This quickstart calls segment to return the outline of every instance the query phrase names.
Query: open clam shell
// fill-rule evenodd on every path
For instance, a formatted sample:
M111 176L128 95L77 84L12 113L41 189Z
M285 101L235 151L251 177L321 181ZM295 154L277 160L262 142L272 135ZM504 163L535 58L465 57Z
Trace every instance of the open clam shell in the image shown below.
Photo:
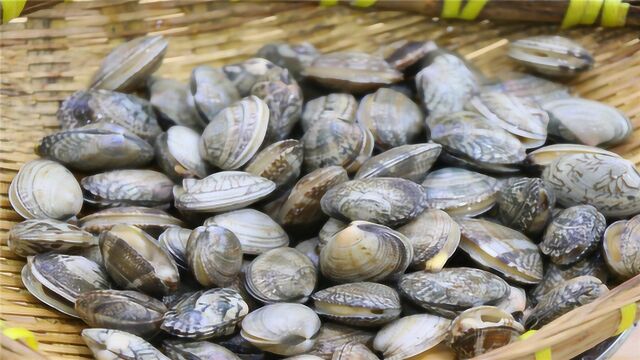
M427 143L422 144L408 145L399 146L372 157L365 161L355 175L355 179L378 177L397 177L407 179L418 183L424 180L427 173L438 158L442 148L439 144Z
M74 225L60 221L51 219L33 219L26 220L13 226L9 232L7 244L13 253L19 256L25 257L49 251L63 253L71 252L97 245L98 242L96 237Z
M393 360L401 360L421 355L447 338L447 331L451 323L450 320L437 316L429 314L418 314L403 317L398 319L382 328L377 334L373 342L373 348L383 354L384 359Z

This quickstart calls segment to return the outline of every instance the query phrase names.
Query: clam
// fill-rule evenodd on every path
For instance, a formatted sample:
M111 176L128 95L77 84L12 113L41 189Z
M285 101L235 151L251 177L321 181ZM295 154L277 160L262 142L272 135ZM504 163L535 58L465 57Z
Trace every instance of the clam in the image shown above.
M524 284L535 284L541 281L543 274L543 267L542 258L536 244L520 232L487 220L466 218L457 220L460 227L461 235L460 248L468 254L471 258L482 266L490 268L506 278Z
M81 319L91 327L100 327L125 331L144 338L148 338L158 333L165 313L167 309L162 302L149 296L133 291L109 290L97 290L81 293L75 302L75 309Z
M146 141L118 125L109 123L95 123L72 129L62 130L53 134L43 137L35 152L41 156L52 159L70 168L87 172L91 171L139 167L148 164L153 158L153 149Z
M23 164L17 174L13 179L8 190L8 197L12 207L19 215L26 219L48 219L66 220L80 213L82 205L82 190L72 173L63 166L55 162L48 160L36 159Z
M85 177L81 181L81 185L85 192L85 202L101 206L159 206L166 205L172 201L173 197L172 191L174 184L167 176L162 173L151 170L115 170Z
M90 328L82 330L81 334L83 339L97 360L110 359L135 359L156 360L171 360L146 341L139 337L124 331L101 328Z
M250 295L260 301L267 304L276 302L305 303L315 288L318 276L316 268L308 258L298 250L286 247L269 250L255 258L245 270L245 280L246 288Z
M499 277L491 273L478 269L462 267L458 268L445 268L435 274L422 271L403 275L398 284L400 293L421 307L433 313L449 318L454 318L466 309L482 305L493 305L508 297L510 290L509 285Z
M102 122L113 123L122 127L130 132L151 143L162 131L157 121L152 105L147 101L132 95L106 90L82 90L74 93L63 101L57 113L57 117L63 129L71 129L80 127L88 124Z
M529 315L526 319L525 326L530 329L537 329L545 325L575 308L589 303L604 295L608 292L608 288L597 278L588 275L574 278L561 283L539 298L538 303L531 311Z
M21 273L22 281L28 291L39 300L61 312L70 316L79 317L78 313L74 309L74 304L80 294L89 291L111 288L107 275L98 264L81 256L44 253L28 258L28 262L23 268Z
M201 156L213 165L224 170L232 170L240 168L250 160L258 151L265 137L269 121L269 110L266 104L256 96L251 96L234 103L217 114L209 123L202 134L199 144Z
M97 239L91 234L74 225L60 221L51 219L33 219L26 220L13 226L9 232L8 237L7 244L10 250L18 256L25 257L49 251L63 253L71 252L94 246L98 244Z
M272 80L278 79L277 75L284 69L263 58L252 58L243 62L234 64L225 65L222 69L227 77L233 84L241 97L249 95L253 86L259 81Z
M200 135L189 127L183 126L172 126L167 132L159 135L154 144L156 161L165 174L175 181L179 181L183 178L203 178L207 176L209 172L208 166L199 153L198 143Z
M368 282L358 282L334 286L314 293L312 297L316 313L331 320L349 325L373 327L385 324L399 317L402 309L399 296L395 290L385 285Z
M630 278L640 273L640 215L637 215L629 220L623 220L615 222L609 226L605 232L603 243L604 256L607 263L612 272L617 276L624 279Z
M424 130L424 115L418 106L409 98L400 92L386 88L380 88L374 93L364 96L360 102L356 116L358 122L363 125L373 134L376 145L382 149L388 149L407 144L413 143L417 140Z
M317 335L315 343L313 347L308 353L310 355L317 356L324 359L331 359L334 352L345 344L354 343L369 345L375 334L363 329L349 327L329 322L325 322L321 327Z
M569 98L545 102L541 105L549 114L549 134L559 138L564 141L591 146L599 146L606 147L620 143L627 139L633 132L633 127L628 118L620 111L613 107L596 101L579 98Z
M269 108L269 116L268 129L264 140L268 143L282 140L287 138L300 118L303 104L303 98L302 91L296 81L292 79L289 83L278 80L257 82L251 89L251 94L263 100Z
M411 266L417 269L436 272L441 270L447 261L453 254L456 250L460 241L460 230L458 225L446 212L435 209L427 209L408 223L396 230L407 237L412 246L414 255L412 261Z
M334 52L336 53L324 54L316 57L312 63L304 69L303 75L326 87L334 89L344 90L355 93L361 93L376 89L384 85L391 84L402 80L403 75L392 67L381 57L360 52Z
M279 43L272 43L265 45L257 51L256 56L266 59L281 67L286 68L295 78L299 79L304 68L310 65L319 54L319 53L313 45L307 42L297 44Z
M112 279L122 288L139 291L153 296L160 295L165 295L176 290L179 282L178 270L172 258L160 247L155 239L136 227L127 225L117 225L109 230L101 233L100 238L101 251L107 271Z
M495 304L496 307L506 312L511 314L517 321L521 321L524 314L527 308L527 294L523 288L518 287L510 286L509 296L501 301Z
M341 167L337 166L329 166L320 168L311 172L300 179L293 188L278 210L276 218L279 223L285 226L292 226L296 225L301 226L314 224L322 220L325 216L322 211L321 206L321 200L328 190L339 184L348 180L347 172Z
M347 343L337 348L334 352L331 359L334 360L375 360L379 358L364 345L360 343Z
M564 37L558 36L546 36L535 36L517 40L511 43L509 47L508 56L520 64L526 67L545 75L554 76L572 76L578 73L583 72L592 67L594 60L592 56L587 50L577 43Z
M432 41L403 41L401 40L397 47L384 58L394 68L405 73L414 73L414 70L421 65L421 61L432 51L438 49L438 46Z
M325 246L334 235L340 231L346 228L349 224L340 220L333 218L329 218L319 231L318 237L319 239L319 247L320 249Z
M385 226L363 221L354 221L344 229L334 235L322 249L320 256L320 268L324 276L333 281L340 283L363 281L379 281L404 272L409 265L413 257L413 252L410 241L403 235Z
M150 97L149 101L154 107L159 120L165 124L185 126L196 130L200 130L206 125L205 120L199 114L188 84L173 79L154 77L148 81L148 86Z
M172 256L179 269L187 269L187 259L186 254L187 244L192 231L192 230L179 227L180 226L174 226L166 229L163 233L159 235L158 240L159 245L168 253Z
M319 240L317 237L309 239L299 242L294 248L299 251L309 258L317 270L319 267L319 256L320 252L319 247Z
M398 178L368 178L348 181L334 186L326 192L321 201L322 210L329 216L342 220L362 220L390 226L396 226L405 223L414 218L425 209L425 191L423 187L409 180Z
M365 128L361 124L350 122L340 118L315 122L311 128L305 133L301 140L304 148L304 164L308 172L324 167L336 165L344 167L348 172L353 173L357 171L364 161L370 157L373 151L374 145L373 135Z
M269 216L254 209L242 209L217 215L206 220L204 226L215 225L228 229L233 232L238 239L241 245L243 254L257 255L265 252L271 249L285 247L289 244L289 238L286 232L273 220Z
M481 355L515 341L525 330L523 326L518 322L508 313L496 307L490 306L481 306L469 309L463 312L452 321L451 325L449 342L461 359L466 359Z
M423 181L428 172L439 156L442 148L439 144L427 143L422 144L408 145L399 146L372 157L365 161L355 175L355 179L371 178L376 177L397 177L407 179L415 182L419 182Z
M234 233L223 227L212 225L198 227L194 229L189 237L186 250L187 261L189 268L196 279L202 286L209 288L215 286L226 286L233 282L240 272L242 264L242 251L240 242Z
M279 303L265 306L254 311L247 315L242 322L241 336L257 347L265 351L286 356L295 355L307 352L312 348L316 340L316 336L321 326L320 320L313 310L301 304Z
M211 121L224 109L240 99L240 95L232 82L230 81L222 70L203 65L195 67L192 71L190 82L190 88L193 101L199 115L204 120L205 124Z
M291 139L287 139L276 142L266 147L258 153L255 156L244 168L245 171L254 175L263 177L274 182L277 187L283 187L293 183L300 175L303 158L303 147L299 140Z
M550 257L551 261L559 265L569 265L581 260L593 252L599 245L606 227L606 221L604 216L591 205L578 205L563 210L558 216L554 217L552 221L546 229L543 240L540 244L540 250L546 255Z
M544 145L547 137L547 126L549 122L549 116L546 111L542 110L535 102L502 92L492 91L494 92L482 92L472 98L469 102L468 107L472 110L476 111L481 114L491 123L505 130L519 138L526 148L535 148Z
M206 341L197 341L189 342L177 340L164 340L162 349L164 353L171 357L171 359L178 360L241 360L241 358L223 346Z
M248 306L237 291L227 288L217 288L204 291L196 292L179 302L166 313L161 328L170 334L178 337L195 339L199 340L227 335L233 333L235 327L249 312Z
M497 91L509 94L520 98L524 98L535 102L541 104L547 101L561 99L571 97L569 87L564 84L551 81L547 79L529 74L516 72L510 72L505 75L500 76L501 81L497 83L489 84L483 86L481 91Z
M238 171L222 171L208 176L202 180L188 179L184 179L181 187L174 187L175 207L181 210L204 212L220 212L238 209L245 207L268 196L276 187L275 183L267 179L244 172Z
M103 269L105 269L104 262L100 249L100 245L95 245L79 250L74 254L79 255L88 259L96 263Z
M613 152L600 148L591 146L575 144L554 144L552 145L544 146L527 154L527 162L528 162L534 165L543 166L547 166L560 157L567 155L586 153L599 154L620 158L621 156Z
M358 108L358 102L353 95L344 93L333 93L328 95L319 97L309 101L304 106L304 110L301 116L301 125L304 132L307 132L315 123L330 120L341 119L351 123L356 122L356 112Z
M496 201L498 193L498 183L495 178L475 172L460 168L444 168L429 173L422 184L426 194L426 206L429 208L441 209L453 216L475 216L483 213L492 208Z
M244 360L265 360L267 354L253 345L248 341L241 336L239 332L231 337L219 339L215 342L236 354Z
M515 178L507 182L500 190L497 202L498 206L498 217L503 224L516 230L531 236L536 236L542 232L551 218L551 211L555 204L555 195L547 188L542 180L537 178Z
M377 334L373 342L373 347L376 351L381 352L386 360L399 360L416 357L419 357L427 351L442 342L447 337L448 331L451 321L441 317L429 314L418 314L400 318L382 328Z
M432 121L438 119L439 117L461 111L467 102L478 90L478 80L474 74L466 65L462 59L452 54L439 51L432 51L426 59L427 66L425 67L416 75L415 80L416 87L424 108L428 110L427 124L432 130Z
M159 209L142 207L117 207L102 210L86 216L79 219L78 224L83 230L96 234L98 234L120 224L135 226L149 233L160 233L172 226L182 226L185 224L179 219L173 217L164 211Z

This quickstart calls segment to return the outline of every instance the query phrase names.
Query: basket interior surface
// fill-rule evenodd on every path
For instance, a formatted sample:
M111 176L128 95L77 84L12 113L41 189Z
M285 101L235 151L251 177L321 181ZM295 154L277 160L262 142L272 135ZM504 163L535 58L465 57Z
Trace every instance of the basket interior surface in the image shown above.
M12 209L6 194L11 180L23 163L36 157L33 146L42 136L57 130L56 112L60 102L74 91L85 88L104 56L115 46L134 37L146 34L164 34L171 44L157 75L187 80L192 67L201 64L217 66L251 57L263 44L276 41L297 42L308 41L324 52L352 49L374 52L379 46L401 39L434 40L441 46L461 52L489 77L518 68L505 56L508 40L534 35L559 33L558 25L472 23L435 21L420 15L388 11L366 11L345 7L322 8L313 3L292 3L280 2L258 3L138 0L134 1L107 1L66 3L32 14L25 20L0 26L0 319L35 332L43 350L53 358L91 357L79 334L84 324L44 306L24 289L19 274L25 261L11 253L6 245L8 231L13 224L22 220ZM596 61L594 69L570 81L574 93L615 106L627 114L636 129L631 139L613 150L640 165L640 46L637 29L607 29L583 28L560 32L582 44L594 54Z

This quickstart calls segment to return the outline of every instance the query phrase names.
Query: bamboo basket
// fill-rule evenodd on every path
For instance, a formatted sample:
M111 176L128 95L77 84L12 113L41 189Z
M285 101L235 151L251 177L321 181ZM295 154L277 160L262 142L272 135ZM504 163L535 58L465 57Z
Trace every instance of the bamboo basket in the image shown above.
M15 326L25 327L35 333L42 351L52 359L92 357L79 334L84 324L46 307L25 290L19 277L24 260L11 253L6 245L8 230L22 219L12 210L6 194L11 180L23 163L36 157L33 152L35 142L58 127L56 116L59 102L76 90L85 88L101 60L112 48L130 38L146 34L163 34L171 44L158 74L186 81L193 66L201 64L220 65L250 57L265 43L277 41L297 42L308 41L324 52L348 49L374 51L381 45L402 39L435 40L440 45L460 52L489 76L516 68L505 56L507 41L531 35L559 33L577 40L595 54L596 68L569 82L576 94L615 106L627 114L636 128L631 140L613 149L640 166L640 45L637 28L600 29L585 28L560 31L558 25L536 25L517 23L494 24L485 21L477 23L439 21L419 15L394 11L364 10L341 6L327 8L319 7L316 2L272 2L263 3L142 0L105 0L92 2L67 2L31 14L27 17L0 27L0 319ZM609 319L620 319L617 313L609 311ZM640 279L634 284L637 291Z

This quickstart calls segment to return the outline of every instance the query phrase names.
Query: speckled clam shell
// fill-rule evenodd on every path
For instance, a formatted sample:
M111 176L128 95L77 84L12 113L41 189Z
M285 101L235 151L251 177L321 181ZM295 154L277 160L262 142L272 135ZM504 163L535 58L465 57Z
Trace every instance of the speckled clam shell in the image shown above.
M200 136L197 132L192 129L185 126L172 126L167 132L159 135L154 144L156 162L165 174L175 181L179 181L183 178L205 178L209 173L209 167L200 154L198 144Z
M460 230L458 225L446 212L436 209L427 209L408 223L397 229L397 231L405 235L412 245L414 255L411 266L415 268L430 271L438 271L442 269L447 261L453 254L457 250L460 239Z
M592 206L588 205L578 205L563 210L558 216L554 217L552 221L546 229L543 240L540 244L540 250L546 255L550 257L551 261L559 265L569 265L581 260L593 252L598 246L600 242L606 226L606 222L605 217Z
M325 322L320 329L317 336L315 344L308 354L320 357L321 358L327 360L331 359L334 352L342 346L349 343L370 344L375 334L362 328L355 328L330 322Z
M552 145L544 146L527 154L527 162L534 165L543 166L547 166L560 157L567 155L580 154L585 153L598 154L620 158L621 156L613 152L597 147L575 144L554 144Z
M118 330L101 328L89 328L82 330L81 334L83 339L96 358L111 359L133 359L144 358L150 360L171 360L149 343L141 338L130 333Z
M325 216L321 208L321 200L328 190L339 184L343 183L349 179L347 173L342 167L336 166L328 166L313 171L301 178L292 189L289 195L279 209L277 216L277 221L284 226L312 224L322 220Z
M7 244L10 250L15 254L19 256L25 257L50 251L60 253L68 253L93 246L98 244L97 238L85 231L74 225L52 219L30 219L14 225L9 232L8 237Z
M242 250L240 242L234 233L223 227L211 225L197 227L192 231L187 243L186 254L188 266L197 281L203 286L208 288L215 286L227 286L233 282L240 272L242 264Z
M360 102L356 115L357 121L366 127L373 135L377 146L383 149L387 149L415 142L422 133L424 129L424 116L421 110L413 101L403 94L397 91L386 88L380 88L375 93L364 96Z
M194 68L191 74L190 85L190 89L195 108L204 121L204 125L214 119L218 113L235 102L240 100L240 96L234 84L230 81L222 70L203 65Z
M356 122L356 112L358 108L358 102L353 95L344 93L333 93L328 95L319 97L308 101L304 106L304 110L302 114L300 123L304 132L308 131L314 123L330 120L341 119L351 123Z
M426 310L448 318L454 318L466 309L482 305L493 305L504 299L509 295L510 289L509 285L499 277L491 273L478 269L462 267L458 268L445 268L436 273L422 272L416 272L403 275L398 284L399 290L401 294Z
M517 72L507 72L509 73L497 75L501 78L501 82L489 84L482 86L482 91L497 91L509 94L521 98L527 99L539 104L549 101L571 97L569 87L564 84L556 82L540 77L529 74Z
M343 90L354 93L359 93L374 90L381 86L394 83L402 80L402 74L389 65L382 57L359 52L337 52L318 56L311 64L304 69L303 75L329 88Z
M348 222L344 222L340 220L333 218L329 218L325 224L321 228L318 233L319 243L319 247L321 248L338 232L346 228L349 224Z
M432 172L428 174L422 185L425 190L426 198L426 206L430 208L442 209L453 216L473 216L481 214L489 210L495 203L497 198L498 184L495 178L475 172L460 168L444 168Z
M307 42L303 42L298 44L280 43L273 43L267 44L260 48L256 54L256 56L266 59L281 67L288 69L295 78L299 79L304 68L310 65L319 54L319 53L313 45Z
M202 118L199 114L188 84L174 79L155 77L148 80L149 102L154 106L160 122L167 124L185 126L199 131L206 126L206 120Z
M546 188L543 181L537 178L516 178L507 182L500 190L497 201L498 209L498 217L503 224L531 236L535 236L541 233L551 219L551 211L555 204L555 196L552 191Z
M300 141L293 139L286 139L274 143L266 147L258 153L255 156L246 166L244 170L249 173L265 178L274 182L279 187L293 183L300 175L303 158L303 148Z
M14 210L25 219L44 219L48 218L60 220L66 220L78 214L81 210L83 201L81 188L72 173L63 166L50 160L36 159L23 164L9 186L8 193L9 200Z
M81 185L85 191L85 202L101 206L157 206L169 204L173 199L173 195L172 191L174 184L165 174L151 170L135 170L115 170L85 177L81 181Z
M640 215L637 215L627 221L623 220L615 222L608 227L604 235L603 243L604 257L611 270L620 278L627 279L632 277L640 273Z
M286 232L272 219L267 215L259 211L252 209L240 209L211 217L204 222L204 226L213 225L217 225L230 230L238 237L244 254L258 255L274 248L285 247L289 244L289 238Z
M537 329L545 325L575 308L589 303L604 295L608 292L608 288L596 277L588 276L581 276L565 281L548 292L539 299L538 303L531 311L525 322L526 327L532 329Z
M404 272L413 258L413 249L408 239L403 235L385 226L363 221L354 221L346 228L335 234L321 250L320 259L320 267L323 275L334 282L343 283L362 281L379 281Z
M471 258L482 266L487 267L496 271L505 278L524 284L535 284L541 281L543 274L543 264L541 255L535 243L521 233L512 229L487 220L466 218L456 220L460 226L461 235L460 248L468 254Z
M93 123L102 122L113 123L122 127L150 143L163 131L159 126L151 104L145 100L132 95L106 90L82 90L74 93L63 101L57 113L57 117L63 129L72 129Z
M213 165L224 170L232 170L240 168L250 160L257 152L261 146L267 131L269 120L269 110L266 104L256 96L251 96L234 103L217 114L209 123L202 134L199 145L201 157Z
M170 339L172 340L164 340L162 348L164 353L165 353L172 359L178 360L199 359L205 359L214 358L218 360L242 360L237 355L223 346L206 341L184 341Z
M135 226L145 231L153 233L156 232L160 233L166 229L173 226L183 226L184 224L181 220L174 217L162 210L154 208L138 207L117 207L102 210L86 216L79 219L78 224L83 230L96 234L98 234L119 224Z
M559 138L564 141L591 146L599 146L606 147L620 143L627 139L633 131L633 127L626 115L614 107L596 101L579 98L567 98L543 103L542 107L549 113L549 134Z
M107 55L94 75L90 83L90 88L103 89L126 92L137 88L148 77L159 68L168 47L168 42L161 36L157 35L136 38L120 45L116 47Z
M104 123L95 123L72 129L62 130L53 134L43 137L40 143L36 148L36 153L43 157L49 158L73 169L87 172L120 168L127 168L140 167L149 163L153 158L153 149L146 141L116 124Z
M187 269L187 265L186 250L188 241L191 234L192 230L179 227L180 226L174 226L168 228L158 236L158 242L160 246L172 256L177 266L181 269Z
M451 321L441 317L429 314L418 314L403 317L383 327L377 334L373 342L373 348L377 351L383 353L384 359L391 360L400 360L409 358L420 355L442 342L447 336Z
M313 310L301 304L282 303L268 305L252 312L243 319L242 324L241 336L260 349L273 353L286 356L302 354L310 350L316 341L316 337L321 325L320 320Z
M422 144L408 145L399 146L372 157L366 160L355 175L355 179L378 177L397 177L407 179L415 182L419 182L423 181L428 172L439 156L442 148L439 144L427 143Z
M223 72L236 88L241 97L249 95L253 86L259 81L272 80L276 80L283 69L265 58L251 58L240 63L226 65L222 67Z
M334 286L321 290L313 294L314 308L318 314L328 319L348 325L374 327L385 324L400 316L401 309L400 298L394 289L382 284L367 282L358 282Z
M542 74L561 77L574 75L585 71L592 67L594 60L591 54L579 44L565 37L557 36L542 35L517 40L509 44L508 56L520 64L525 66Z
M530 293L533 298L537 301L545 294L555 287L566 281L579 276L587 275L596 277L605 283L608 278L608 271L602 255L597 252L595 254L573 264L568 266L560 266L550 262L545 268L544 276L542 280Z
M227 288L216 288L205 291L199 291L179 302L166 313L161 328L170 334L178 337L194 339L198 340L217 337L232 333L236 324L240 322L249 311L248 306L237 291Z
M175 204L176 208L183 210L205 212L223 212L242 208L264 198L270 194L276 187L275 183L267 179L244 172L238 171L222 171L208 176L202 180L188 179L184 179L181 187L174 188Z
M303 95L299 85L292 78L290 83L286 83L279 80L257 82L252 88L251 93L264 101L268 107L270 113L267 133L264 140L268 143L282 140L287 138L300 118L302 112L303 102Z
M133 291L109 290L97 290L82 293L78 297L75 304L75 309L83 320L91 327L99 327L120 330L145 338L151 337L160 331L160 326L163 320L163 316L167 309L162 302L149 296Z
M414 218L425 209L425 191L421 186L409 180L398 178L371 178L348 181L337 185L326 192L321 201L322 210L329 216L343 220L362 220L390 226L396 226L405 223Z
M255 258L245 270L245 283L247 291L256 299L264 303L286 302L293 303L305 303L315 288L318 277L317 271L311 260L298 250L286 247L269 250Z

